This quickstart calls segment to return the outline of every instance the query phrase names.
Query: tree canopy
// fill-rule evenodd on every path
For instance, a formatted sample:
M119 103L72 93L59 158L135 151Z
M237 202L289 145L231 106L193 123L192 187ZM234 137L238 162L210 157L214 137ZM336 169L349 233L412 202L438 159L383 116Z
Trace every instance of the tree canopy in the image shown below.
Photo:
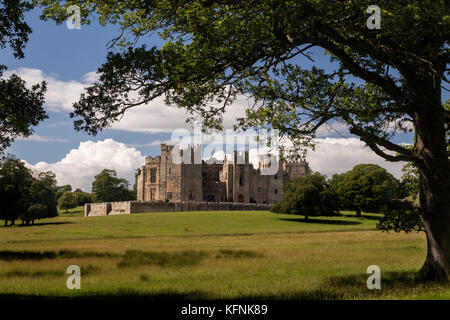
M0 162L0 218L4 220L6 227L9 220L13 225L16 219L21 219L23 223L27 224L32 223L37 219L48 218L57 216L56 185L55 173L47 172L39 173L36 178L22 161L17 159L12 156L8 156Z
M43 18L63 22L67 17L66 6L77 4L81 7L82 23L87 23L94 17L104 24L118 24L122 30L112 44L129 48L120 52L109 52L106 63L99 68L100 81L88 89L74 105L75 128L94 134L119 119L128 109L145 104L162 95L168 103L187 109L192 117L200 115L206 127L222 128L222 114L239 95L250 97L253 104L239 124L241 128L266 126L278 130L293 141L292 156L298 155L299 148L310 143L317 129L326 124L343 123L378 155L390 161L412 161L418 166L421 181L420 198L421 215L428 240L428 255L419 278L426 280L447 280L450 263L450 168L446 142L450 112L443 107L441 87L448 84L450 24L450 2L442 0L409 0L383 1L381 5L381 29L368 28L368 9L374 2L370 0L344 0L340 1L318 0L290 1L266 0L235 1L183 0L132 1L120 0L106 3L102 0L72 1L40 0L43 10ZM294 58L315 59L308 52L313 47L323 48L334 62L329 71L318 67L306 68ZM392 139L399 132L413 132L415 140L412 150ZM161 48L137 45L156 33L166 42Z
M276 213L281 213L299 215L304 215L306 221L310 216L333 215L339 211L339 204L337 194L329 189L329 186L326 184L325 177L316 172L314 174L296 178L295 180L286 184L283 189L284 190L283 199L276 203L270 210Z
M399 183L394 177L383 168L374 164L361 164L356 166L345 174L343 178L338 184L336 190L343 208L356 210L357 216L361 216L361 211L378 212L388 203L393 199L399 197Z
M115 170L104 169L97 175L96 175L92 184L92 193L94 202L106 202L125 201L132 200L132 191L129 190L129 184L126 179L118 178Z
M46 89L46 83L35 84L31 88L27 88L26 83L18 76L14 74L6 79L2 78L3 72L7 69L5 65L0 64L0 155L19 136L27 137L33 133L33 127L49 116L47 114L43 108L44 96ZM24 47L32 30L24 20L24 13L34 8L30 1L11 0L0 2L0 49L11 48L15 57L20 58L24 57Z
M59 197L58 201L58 205L60 208L61 209L66 210L66 214L68 211L68 209L72 209L76 207L77 207L77 200L73 193L71 192L65 192Z

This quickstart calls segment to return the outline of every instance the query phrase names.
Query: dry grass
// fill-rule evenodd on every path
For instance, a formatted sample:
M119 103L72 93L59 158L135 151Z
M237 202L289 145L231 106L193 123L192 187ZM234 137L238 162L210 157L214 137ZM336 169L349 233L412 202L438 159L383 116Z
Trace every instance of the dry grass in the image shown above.
M188 213L169 213L91 218L73 217L62 217L52 220L63 224L37 226L25 228L0 228L0 298L25 297L67 297L86 298L141 297L159 299L240 299L244 298L291 299L450 299L450 289L441 285L421 285L414 282L414 275L424 261L426 250L424 234L383 233L375 230L376 215L368 215L361 219L350 215L342 217L324 217L315 222L304 223L296 217L272 214L267 212L210 213L190 213L198 225L193 224ZM66 268L73 264L81 266L82 289L74 292L66 288ZM382 290L368 290L366 268L373 264L379 265L382 271Z

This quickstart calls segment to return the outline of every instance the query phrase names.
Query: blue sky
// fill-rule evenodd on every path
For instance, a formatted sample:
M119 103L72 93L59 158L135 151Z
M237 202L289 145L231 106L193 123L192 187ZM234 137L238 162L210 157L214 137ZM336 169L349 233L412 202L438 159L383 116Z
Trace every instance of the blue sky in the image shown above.
M116 27L112 26L103 27L95 22L88 26L82 26L80 30L69 30L65 24L57 25L52 21L43 22L39 18L39 9L26 14L26 19L33 30L25 51L25 58L20 60L14 59L10 50L0 50L1 63L8 66L8 71L18 72L27 82L45 80L49 83L46 109L50 117L35 128L35 136L28 139L20 139L14 142L9 152L24 160L36 170L51 170L56 172L61 184L69 183L87 190L96 171L106 166L115 169L132 183L132 174L137 166L142 164L143 156L148 155L154 156L159 154L159 142L170 139L172 128L185 122L182 111L164 108L163 103L155 101L156 107L137 110L113 129L104 130L95 137L74 130L69 114L71 104L79 95L81 88L89 83L90 75L105 61L108 41L118 34ZM358 163L369 162L381 164L398 177L400 172L401 165L387 163L362 145L357 139L350 137L340 137L330 133L324 133L322 150L312 154L308 159L315 170L330 174L347 170ZM328 68L328 58L322 55L322 50L315 50L316 65ZM146 44L159 46L163 43L156 38L150 38ZM411 136L402 136L397 142L411 142ZM311 66L311 62L303 58L301 63ZM120 154L122 158L113 157ZM83 162L82 166L75 165ZM72 165L74 169L69 172ZM239 111L238 105L235 110Z

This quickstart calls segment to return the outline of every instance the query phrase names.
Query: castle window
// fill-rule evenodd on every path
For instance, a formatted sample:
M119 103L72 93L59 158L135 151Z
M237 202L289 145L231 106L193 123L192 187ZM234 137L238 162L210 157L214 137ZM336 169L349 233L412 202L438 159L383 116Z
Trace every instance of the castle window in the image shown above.
M257 192L261 192L262 188L261 190L261 187L258 187L257 190Z
M275 180L279 178L278 177L276 174L274 178Z
M276 194L278 194L278 189L275 189L274 192Z
M167 195L167 199L170 199L168 200L172 199L172 192L168 192Z
M151 200L156 200L156 189L151 189Z
M171 168L169 168L168 171L169 174L171 174Z
M156 169L151 169L150 180L151 183L156 183Z
M239 179L239 185L242 186L243 186L243 175L241 172Z
M192 200L193 199L193 195L194 194L190 193L189 198L189 200Z

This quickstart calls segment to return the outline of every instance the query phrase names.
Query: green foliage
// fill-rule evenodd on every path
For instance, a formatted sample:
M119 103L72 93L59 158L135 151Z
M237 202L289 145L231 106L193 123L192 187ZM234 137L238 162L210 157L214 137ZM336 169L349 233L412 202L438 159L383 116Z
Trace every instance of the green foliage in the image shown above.
M436 91L430 88L439 87L449 55L445 44L449 37L448 3L441 1L405 0L382 2L382 29L370 30L365 23L369 16L365 10L374 3L368 0L356 1L311 0L283 2L268 0L229 3L186 0L174 2L169 0L145 2L120 0L107 4L100 0L62 2L54 0L38 0L43 9L42 18L64 22L67 17L66 8L73 3L81 7L82 23L89 24L92 19L98 19L101 24L118 24L122 31L112 44L126 49L121 52L109 52L106 63L100 69L100 81L89 89L74 106L75 128L94 134L121 118L128 109L164 95L168 103L186 108L194 116L201 113L205 126L221 128L223 111L241 94L249 95L256 102L239 124L243 127L269 125L290 137L296 145L311 144L310 138L321 125L335 121L346 123L353 134L357 135L379 155L389 160L413 160L413 152L391 142L392 132L389 127L398 132L411 131L405 124L411 121L418 125L418 118L426 113L436 115L436 126L443 126L450 115L445 113ZM329 72L316 68L307 69L292 63L292 57L310 56L309 49L315 46L324 48L337 67ZM137 47L138 40L156 33L166 42L161 48ZM419 96L424 98L430 109L412 117ZM397 157L386 153L383 149L398 152ZM211 107L210 100L218 101L220 107ZM363 79L360 85L350 75Z
M44 94L46 91L46 82L34 85L29 88L21 78L14 74L7 79L2 76L6 66L0 64L0 155L19 136L30 136L33 132L32 127L48 117L43 108L44 98ZM28 1L13 0L15 1L2 1L0 4L0 49L5 49L8 45L13 51L15 58L23 58L24 54L23 50L28 39L31 29L23 19L24 13L30 10L34 6Z
M34 177L31 172L22 161L8 155L3 161L0 161L0 218L5 220L5 226L9 220L14 224L14 221L19 218L28 225L31 221L38 219L56 217L57 213L56 188L56 180L54 172L43 172ZM33 209L29 210L34 205Z
M57 199L58 199L66 192L72 192L72 186L70 185L65 185L61 186L57 186Z
M4 160L0 162L0 218L5 220L5 225L7 225L7 221L11 221L13 225L15 221L21 213L26 213L30 203L30 187L33 182L33 178L29 169L25 167L23 162L11 156L7 156Z
M108 202L123 201L134 200L133 195L130 191L128 187L128 181L125 179L118 178L115 170L104 169L100 174L96 175L94 180L92 184L92 193L94 202Z
M29 35L32 31L31 29L24 20L24 13L32 9L33 5L28 1L15 0L11 1L2 1L0 5L0 24L2 27L0 30L0 48L4 48L8 45L13 51L14 56L17 58L23 58L24 54L23 50L27 41Z
M333 174L333 176L327 182L328 186L329 184L330 189L336 192L337 192L338 185L344 178L345 177L345 173L340 173L342 174Z
M88 193L84 192L80 189L76 189L73 193L74 196L77 204L77 206L84 206L84 204L93 202L92 201L92 195Z
M73 193L69 192L65 192L59 199L58 201L58 205L61 209L65 209L67 214L68 210L68 209L72 209L76 207L77 207L77 201Z
M386 214L382 217L377 225L377 229L384 231L391 231L399 232L403 231L407 233L413 231L424 231L422 222L421 222L419 214L417 210L394 209L396 210L388 210L383 213Z
M327 189L328 187L325 182L325 177L317 173L297 178L293 181L285 185L283 199L275 204L271 209L272 212L299 215L304 215L306 220L310 216L333 215L338 211L339 207L338 198L335 192Z
M419 171L417 167L411 162L409 162L403 166L402 170L403 174L401 178L401 191L402 197L407 197L409 196L416 197L419 192L420 181L419 180Z
M391 200L398 197L399 193L399 184L395 178L383 168L377 165L371 164L361 164L354 167L351 171L347 172L342 180L337 184L337 191L342 207L347 209L356 210L357 215L361 215L361 211L378 212Z
M413 231L418 231L416 232L424 231L423 225L419 213L419 209L415 203L415 197L412 196L401 200L397 199L393 200L384 207L383 210L384 215L379 221L377 225L377 229L384 231L391 231L399 232L403 231L407 233Z
M45 218L47 217L47 213L48 209L47 206L43 205L39 203L35 203L30 206L27 211L27 215L24 217L22 217L22 223L26 222L26 224L32 223L33 225L35 220Z
M37 178L34 178L31 184L30 188L29 201L36 205L41 205L45 208L45 212L39 215L39 219L55 217L58 215L57 208L57 200L56 196L57 190L57 182L56 177L54 173L50 171L46 172L39 173ZM31 218L25 216L21 219L28 223Z

